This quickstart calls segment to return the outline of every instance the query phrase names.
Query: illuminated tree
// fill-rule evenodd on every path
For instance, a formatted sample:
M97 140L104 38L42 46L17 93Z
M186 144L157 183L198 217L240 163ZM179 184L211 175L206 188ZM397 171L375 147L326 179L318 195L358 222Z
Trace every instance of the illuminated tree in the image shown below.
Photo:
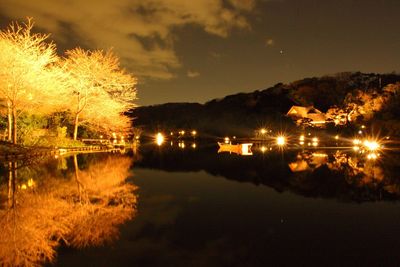
M48 35L32 33L33 22L29 18L27 23L21 24L15 23L11 23L8 28L0 32L0 99L4 99L7 105L9 137L15 143L17 143L17 121L19 114L24 111L34 111L49 112L49 105L59 98L57 96L60 92L60 84L57 76L62 74L61 70L55 67L54 63L58 60L54 43L46 42Z
M133 107L132 101L136 98L136 91L134 87L137 80L120 68L118 58L111 52L104 53L103 51L85 51L79 48L73 50L67 51L67 57L64 63L64 68L69 72L68 84L72 106L72 110L74 117L74 140L77 140L78 127L80 124L85 123L106 128L120 127L126 124L127 120L123 118L123 113Z

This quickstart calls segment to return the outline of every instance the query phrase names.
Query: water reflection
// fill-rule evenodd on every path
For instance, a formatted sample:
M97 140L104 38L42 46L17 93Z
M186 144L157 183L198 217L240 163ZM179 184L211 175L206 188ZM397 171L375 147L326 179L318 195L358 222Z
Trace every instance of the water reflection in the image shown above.
M23 166L18 162L10 162L2 166L2 172L5 179L0 182L0 266L34 266L54 261L57 247L61 244L74 248L80 248L103 245L117 238L119 233L118 226L131 218L135 215L137 198L134 193L136 186L126 183L132 161L129 157L104 155L95 159L88 156L75 156L71 158L62 158L50 160L39 166ZM69 165L73 171L67 171Z
M353 201L357 202L372 201L391 201L400 199L400 155L389 151L381 154L377 153L375 159L370 156L370 152L355 151L351 149L343 150L321 149L303 150L270 150L268 144L255 144L254 153L252 157L243 157L238 153L215 153L220 148L210 145L198 145L196 151L176 149L172 147L156 152L150 147L141 147L139 150L142 156L135 166L175 172L182 172L205 171L212 175L224 177L231 180L253 183L257 185L262 184L273 188L280 192L289 191L308 197L336 198L341 201Z

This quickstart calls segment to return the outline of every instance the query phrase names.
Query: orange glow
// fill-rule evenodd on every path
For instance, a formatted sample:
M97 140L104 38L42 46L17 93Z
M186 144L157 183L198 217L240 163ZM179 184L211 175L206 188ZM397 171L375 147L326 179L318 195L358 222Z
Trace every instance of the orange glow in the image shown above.
M283 136L279 136L276 138L276 142L278 146L284 146L286 143L286 138Z
M156 138L156 143L159 147L160 146L164 143L164 137L161 133L157 133Z
M377 141L365 140L363 143L363 144L366 148L367 149L370 151L374 151L378 149L379 149L380 146Z
M353 142L354 146L355 144L356 146L361 144L361 140L357 139L354 139Z
M380 156L378 154L374 153L370 153L367 155L367 159L370 160L375 160Z

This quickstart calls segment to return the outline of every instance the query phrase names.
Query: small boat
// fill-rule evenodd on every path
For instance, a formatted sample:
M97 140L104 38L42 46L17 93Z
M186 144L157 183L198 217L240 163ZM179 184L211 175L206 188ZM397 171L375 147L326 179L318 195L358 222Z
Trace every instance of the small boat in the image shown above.
M218 153L226 152L233 153L240 155L244 155L245 156L249 155L253 155L252 151L251 150L251 145L252 147L253 143L233 144L227 143L222 143L218 142L219 148Z

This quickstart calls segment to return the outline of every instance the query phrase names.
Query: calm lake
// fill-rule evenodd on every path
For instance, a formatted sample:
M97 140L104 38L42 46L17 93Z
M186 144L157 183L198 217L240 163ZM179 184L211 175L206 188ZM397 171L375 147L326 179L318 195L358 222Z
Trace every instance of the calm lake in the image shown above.
M143 144L123 153L99 153L63 156L49 159L32 159L22 162L2 163L0 173L0 266L41 264L53 258L56 266L300 266L398 266L400 262L400 153L381 151L376 158L348 149L279 150L259 145L253 148L253 155L245 156L226 152L217 154L218 144L185 142L162 145Z

